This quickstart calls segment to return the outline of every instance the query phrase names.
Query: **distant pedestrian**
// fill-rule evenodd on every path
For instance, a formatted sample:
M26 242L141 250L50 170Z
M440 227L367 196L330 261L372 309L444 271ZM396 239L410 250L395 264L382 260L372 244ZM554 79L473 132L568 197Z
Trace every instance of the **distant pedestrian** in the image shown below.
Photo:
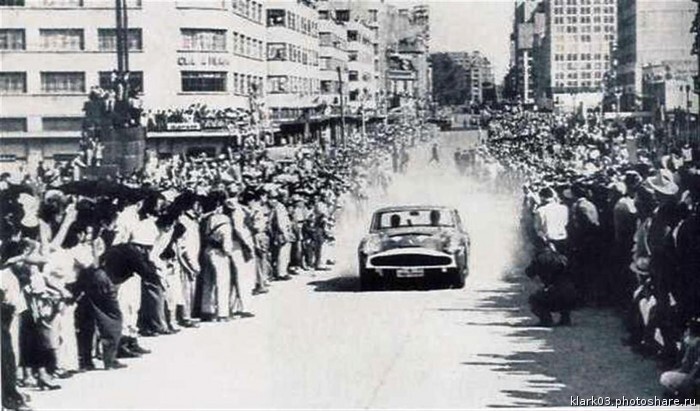
M439 147L438 143L434 143L431 150L431 159L430 157L429 163L435 163L439 164L440 162L439 151Z

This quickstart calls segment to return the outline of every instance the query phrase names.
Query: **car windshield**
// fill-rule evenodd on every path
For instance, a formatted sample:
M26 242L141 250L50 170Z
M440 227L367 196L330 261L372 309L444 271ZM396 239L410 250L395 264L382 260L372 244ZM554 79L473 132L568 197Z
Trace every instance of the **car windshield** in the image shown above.
M375 217L374 223L375 229L401 228L408 227L455 227L453 215L449 210L430 209L402 210L389 211L378 213Z

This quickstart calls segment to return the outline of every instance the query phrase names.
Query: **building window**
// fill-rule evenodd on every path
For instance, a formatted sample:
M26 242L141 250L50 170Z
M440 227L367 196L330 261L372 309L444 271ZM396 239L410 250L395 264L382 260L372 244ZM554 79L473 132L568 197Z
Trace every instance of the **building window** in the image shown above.
M267 43L267 59L270 61L283 61L287 60L287 45L284 43Z
M80 117L43 117L42 120L42 129L45 131L80 131L82 128L83 119Z
M0 72L0 94L23 94L27 92L26 79L26 73L22 72Z
M99 51L115 51L117 48L117 38L115 29L102 28L98 30L98 47ZM132 51L142 51L143 47L142 40L142 30L139 28L133 28L128 30L127 35L128 50Z
M336 20L340 22L349 22L350 20L350 11L348 10L336 10Z
M85 93L85 73L81 72L41 72L41 91L44 93Z
M27 118L0 118L0 132L27 132Z
M273 94L288 93L288 76L268 76L268 80L267 82L269 86L268 93Z
M351 81L358 81L359 77L359 75L357 71L351 70L348 74L348 80Z
M181 74L182 92L226 92L226 82L227 72L206 72L184 71Z
M42 0L41 5L45 7L67 8L70 7L83 7L83 0Z
M267 9L267 26L272 27L285 26L286 15L286 11L283 9Z
M223 0L177 0L176 4L178 8L183 8L206 9L221 9L225 8Z
M68 51L77 51L84 50L84 34L82 29L40 29L41 47L45 50Z
M208 29L181 29L182 47L183 50L203 51L226 51L226 30Z
M143 92L143 71L130 71L129 74L129 82L131 90L135 90L139 93ZM109 71L102 71L98 73L98 77L99 87L105 89L109 89L113 88L112 81L112 76L113 72Z
M25 1L23 0L0 0L0 7L21 6L25 6Z
M0 50L25 50L26 46L25 41L25 33L24 29L0 29Z

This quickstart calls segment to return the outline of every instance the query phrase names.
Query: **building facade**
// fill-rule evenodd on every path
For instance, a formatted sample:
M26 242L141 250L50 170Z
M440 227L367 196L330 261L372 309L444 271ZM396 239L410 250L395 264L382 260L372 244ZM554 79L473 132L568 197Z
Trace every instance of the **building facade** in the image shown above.
M603 88L605 75L611 69L611 55L617 40L617 0L545 0L546 34L543 45L544 56L546 60L544 77L547 81L542 94L549 105L559 109L574 110L599 106L603 99L604 92Z
M2 61L0 76L0 138L3 153L14 159L63 159L77 153L86 95L93 86L108 86L112 70L116 67L116 31L114 27L114 2L107 0L27 0L0 7L3 23L0 32L0 54ZM267 74L265 5L262 1L180 0L157 2L130 0L128 4L128 40L131 83L139 90L146 115L169 110L184 110L194 104L204 104L212 108L230 108L245 110L250 108L251 92L262 93ZM166 137L173 131L166 128L150 134L154 141ZM160 149L165 151L176 150L185 135L179 133L180 140ZM194 129L191 134L211 138L217 134Z
M542 45L546 27L546 16L544 12L544 3L539 0L524 0L516 2L513 29L511 37L512 45L511 63L512 71L512 86L519 102L525 105L534 105L537 99L537 84L545 81L542 75L541 67L543 50Z
M401 10L380 0L359 1L337 0L182 0L160 1L128 0L129 78L133 88L138 90L144 114L142 123L149 124L148 145L164 155L185 152L192 146L216 147L216 152L233 139L238 141L231 128L214 121L207 125L181 124L199 110L237 115L259 115L259 127L274 133L276 144L298 141L317 137L338 123L341 81L349 116L362 107L371 109L372 115L386 114L393 89L424 95L429 91L429 66L427 62L428 12L426 7ZM86 99L93 87L109 87L117 62L114 0L14 0L0 3L3 24L0 30L0 145L7 161L35 159L58 160L71 159L78 153ZM177 117L179 122L155 121L156 127L151 129L151 119ZM394 57L400 56L399 71Z
M268 3L267 14L267 97L266 101L272 122L295 123L304 122L318 114L322 103L320 99L321 82L319 29L317 12L315 2L296 0L278 0Z
M618 19L619 38L617 52L618 65L617 72L617 81L621 88L621 109L630 111L649 106L650 102L645 100L651 97L644 94L643 77L644 67L659 65L672 67L679 65L695 68L682 78L676 78L677 81L691 81L690 77L697 73L697 58L691 54L693 43L693 35L690 30L698 5L693 0L643 0L619 0Z
M471 104L478 105L484 102L485 98L484 90L494 87L494 77L492 65L488 58L478 51L470 52L451 52L447 53L450 59L457 65L462 68L465 79L465 104Z

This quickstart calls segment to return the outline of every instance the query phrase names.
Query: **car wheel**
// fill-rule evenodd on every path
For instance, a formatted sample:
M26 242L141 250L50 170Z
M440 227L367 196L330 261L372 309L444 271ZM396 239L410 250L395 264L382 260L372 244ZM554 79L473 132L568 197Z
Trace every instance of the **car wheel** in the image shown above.
M360 272L360 287L361 291L374 291L380 288L380 278L376 275L372 273L367 270L362 269Z
M461 289L464 288L467 274L467 270L468 269L464 268L460 270L456 270L453 275L453 279L452 284L453 288Z

